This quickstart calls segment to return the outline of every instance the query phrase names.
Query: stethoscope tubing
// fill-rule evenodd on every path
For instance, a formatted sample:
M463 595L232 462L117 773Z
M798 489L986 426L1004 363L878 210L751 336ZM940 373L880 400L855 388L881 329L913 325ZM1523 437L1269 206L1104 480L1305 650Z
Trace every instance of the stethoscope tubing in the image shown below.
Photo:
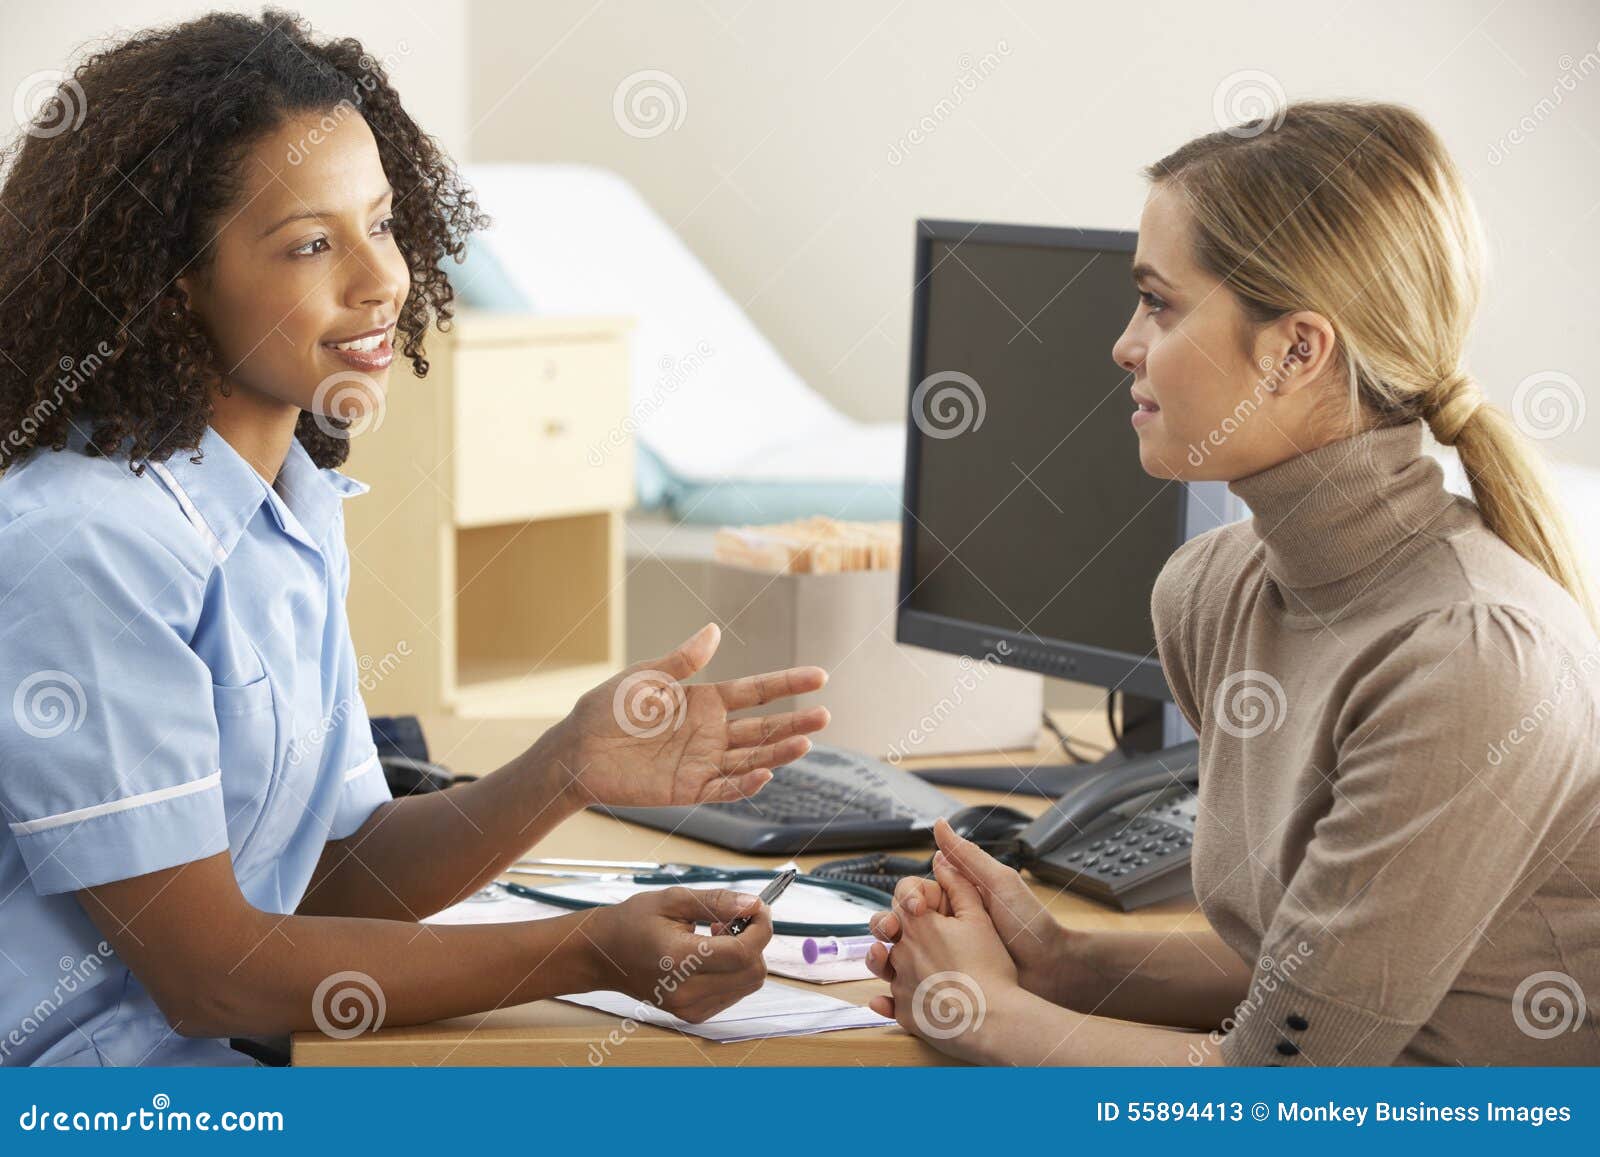
M687 883L720 882L774 878L778 872L767 869L728 869L696 868L686 872L601 873L597 872L550 872L527 870L527 874L590 879L623 880L637 884L670 886ZM871 935L868 923L813 923L773 920L774 935L805 937L838 937ZM499 886L513 895L573 911L579 911L608 906L608 902L583 899L511 882L499 881ZM795 882L823 888L869 902L886 910L892 905L892 896L882 890L858 883L801 874Z

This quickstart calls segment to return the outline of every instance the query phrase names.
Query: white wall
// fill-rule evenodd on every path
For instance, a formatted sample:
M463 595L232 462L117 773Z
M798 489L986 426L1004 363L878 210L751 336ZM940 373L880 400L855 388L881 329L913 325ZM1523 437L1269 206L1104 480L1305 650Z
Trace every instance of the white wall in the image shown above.
M351 35L361 40L369 54L387 63L407 108L422 126L458 156L465 146L468 111L465 8L456 4L433 5L416 0L307 0L276 5L304 15L322 39ZM263 3L202 3L177 0L75 0L53 4L23 4L15 0L0 0L0 136L10 139L18 127L14 109L15 94L26 79L43 70L68 70L88 51L108 47L132 33L154 26L187 20L208 11L227 10L259 15Z
M898 418L906 389L912 222L918 215L1118 227L1136 225L1145 189L1137 170L1192 136L1214 129L1213 99L1223 79L1246 69L1271 73L1288 97L1339 96L1393 99L1414 105L1436 124L1466 170L1497 250L1492 284L1468 360L1492 398L1509 405L1516 383L1537 371L1561 370L1589 389L1600 383L1600 346L1592 339L1600 294L1600 7L1578 0L1499 5L1495 0L1360 0L1317 7L1276 2L1092 4L928 0L918 3L589 0L483 0L470 8L470 156L476 160L580 160L612 167L637 185L813 384L858 417ZM612 100L622 79L647 68L669 72L683 92L681 125L643 140L618 128ZM1600 464L1600 411L1545 446L1559 456ZM1489 153L1526 116L1533 129L1496 164ZM895 164L889 154L924 117L933 128ZM1563 91L1562 73L1593 70Z
M295 6L325 35L356 35L377 55L390 57L408 108L460 158L584 160L625 174L683 235L805 376L850 413L869 418L898 418L905 391L912 221L919 215L1124 227L1135 224L1145 190L1137 169L1213 123L1213 100L1223 80L1246 69L1269 72L1288 96L1374 96L1409 102L1435 121L1466 170L1496 246L1492 283L1468 361L1494 399L1509 405L1517 382L1543 370L1562 371L1587 391L1600 382L1600 349L1592 337L1600 299L1600 45L1600 7L1582 0L1497 5L1496 0L1361 0L1315 9L1269 2L1072 4L1042 0L783 3L743 0L481 0L470 5L369 0L312 0ZM129 0L22 6L9 0L0 9L0 99L36 71L64 67L86 42L222 6L256 12L258 5ZM668 72L683 92L679 127L643 139L621 129L612 102L623 79L648 68ZM1557 456L1600 465L1600 411L1543 445ZM0 100L0 133L15 130L11 101ZM930 126L921 142L903 147L918 124ZM1505 148L1521 121L1524 139Z

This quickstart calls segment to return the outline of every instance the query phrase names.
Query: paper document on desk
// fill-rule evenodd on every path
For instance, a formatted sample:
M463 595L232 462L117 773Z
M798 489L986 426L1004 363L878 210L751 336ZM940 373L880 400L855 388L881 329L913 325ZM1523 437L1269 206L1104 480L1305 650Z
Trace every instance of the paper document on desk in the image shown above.
M768 981L761 989L700 1024L685 1021L653 1005L616 992L602 991L565 996L558 998L642 1023L672 1028L721 1043L815 1034L845 1029L888 1026L896 1023L866 1008L831 997Z
M832 889L816 886L801 877L785 892L772 907L774 920L808 924L866 924L879 907L865 900ZM766 878L729 881L701 881L681 885L663 884L638 884L624 880L601 880L560 883L541 883L537 885L541 891L574 899L606 904L617 903L643 892L678 886L708 890L729 890L758 895L769 882ZM794 866L791 861L775 870Z
M520 897L492 885L483 889L467 899L422 920L423 923L456 925L505 923L567 915L571 912L554 905Z
M640 1022L670 1028L724 1043L819 1033L852 1028L886 1026L895 1023L867 1009L836 998L768 981L761 989L699 1025L687 1022L654 1006L617 992L600 991L564 996L560 999ZM566 914L566 909L513 895L498 888L486 888L472 897L423 921L441 924L504 923ZM830 966L807 966L795 956L800 978L813 979L806 974L861 963L853 960ZM778 971L772 959L774 946L789 950L779 942L794 941L796 955L800 938L775 937L768 947L769 970ZM858 975L839 975L836 979L859 979Z
M472 897L424 920L428 923L451 924L495 923L546 918L568 914L569 909L517 896L491 886ZM822 984L873 978L862 959L805 963L802 954L803 937L773 936L764 955L771 974ZM805 923L833 923L864 922L873 910L840 893L796 884L780 898L774 911L776 918ZM602 903L617 903L637 893L668 885L640 885L624 881L589 881L541 887L551 893ZM763 880L700 884L686 886L760 892Z

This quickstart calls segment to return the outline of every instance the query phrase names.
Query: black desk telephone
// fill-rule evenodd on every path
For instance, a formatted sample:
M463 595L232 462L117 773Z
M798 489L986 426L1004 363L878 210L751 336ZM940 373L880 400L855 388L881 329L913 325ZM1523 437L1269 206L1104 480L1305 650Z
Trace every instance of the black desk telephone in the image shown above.
M1126 911L1188 892L1192 887L1189 868L1197 805L1198 741L1189 742L1138 756L1096 772L1052 802L1045 813L1014 836L1014 863L1032 874Z
M946 808L945 813L955 827L1005 863L1125 911L1186 893L1192 887L1189 869L1197 803L1198 742L1191 741L1154 752L1128 756L1109 766L1061 769L1080 774L1037 820L1005 807ZM929 859L879 853L834 861L814 869L817 874L847 879L891 892L901 876L931 874Z

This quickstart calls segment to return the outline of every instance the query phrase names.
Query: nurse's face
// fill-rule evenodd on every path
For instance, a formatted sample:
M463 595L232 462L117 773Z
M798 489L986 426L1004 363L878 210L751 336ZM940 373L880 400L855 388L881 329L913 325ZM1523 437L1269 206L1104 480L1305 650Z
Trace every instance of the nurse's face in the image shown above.
M201 268L179 280L220 359L231 390L256 395L260 399L359 423L381 406L394 353L395 324L410 287L409 269L393 238L390 211L393 196L369 126L352 107L327 113L297 115L255 144L242 161L239 197L223 214Z

